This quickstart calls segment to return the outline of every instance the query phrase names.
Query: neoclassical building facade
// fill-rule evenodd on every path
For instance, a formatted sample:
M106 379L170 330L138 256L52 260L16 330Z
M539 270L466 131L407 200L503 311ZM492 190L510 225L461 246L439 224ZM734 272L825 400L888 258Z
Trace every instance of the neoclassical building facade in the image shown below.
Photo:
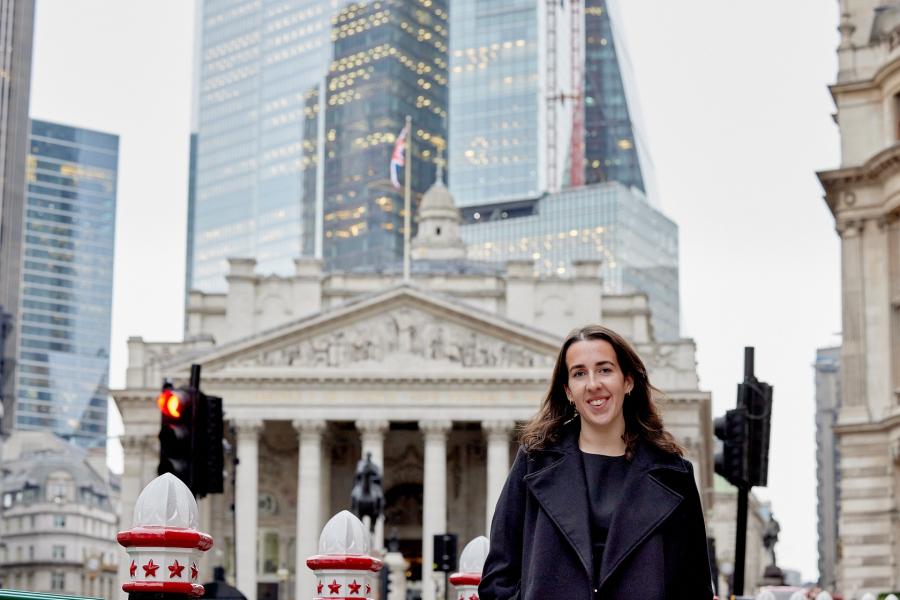
M840 457L839 480L840 512L838 518L839 536L835 568L836 588L850 598L858 598L864 593L900 590L900 339L900 133L900 1L840 0L841 15L837 81L830 87L837 109L836 120L841 131L841 167L818 174L841 241L842 269L843 340L840 357L841 403L834 431Z
M223 397L230 447L239 460L224 493L200 502L202 525L217 541L204 567L223 565L247 598L307 598L315 585L304 559L316 553L320 528L331 515L348 507L356 462L368 453L382 469L387 513L376 529L376 545L395 535L426 600L439 598L442 579L431 572L434 533L458 533L460 545L485 532L516 448L515 427L536 413L561 341L570 328L599 321L628 336L647 363L653 383L666 393L660 400L666 425L685 447L694 467L707 511L714 502L710 394L699 389L693 341L686 339L664 343L653 340L646 295L603 296L597 260L577 263L575 277L536 279L530 262L512 262L498 267L464 261L456 230L452 199L442 184L435 184L422 201L412 272L408 280L393 271L323 273L318 261L298 258L293 277L258 276L253 260L231 259L227 294L190 293L185 342L166 343L130 338L127 386L112 392L125 422L121 528L129 528L134 498L157 471L159 418L155 402L163 376L186 382L191 363L201 364L203 391Z

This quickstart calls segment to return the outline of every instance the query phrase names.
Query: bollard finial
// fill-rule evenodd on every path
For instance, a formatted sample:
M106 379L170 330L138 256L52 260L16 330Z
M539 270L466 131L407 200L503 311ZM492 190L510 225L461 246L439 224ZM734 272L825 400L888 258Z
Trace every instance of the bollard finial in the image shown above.
M117 541L128 551L130 580L122 585L123 591L130 593L161 593L174 595L203 596L204 588L198 583L199 573L198 565L200 552L205 551L212 547L213 541L210 536L197 530L198 512L196 501L186 485L170 473L166 473L151 481L140 494L134 508L134 528L117 534Z
M478 600L477 588L480 583L484 565L489 549L489 540L484 536L479 536L467 543L460 557L460 572L452 574L449 578L450 583L456 588L459 600Z
M169 472L157 477L147 485L138 497L135 504L132 523L148 527L169 527L185 529L197 529L199 521L197 503L192 493L182 481Z
M332 517L326 524L322 531L319 541L319 553L323 555L366 555L369 551L369 535L361 521L349 511L343 510Z
M375 581L374 574L382 568L382 562L368 555L368 533L361 521L349 511L344 510L332 517L324 527L319 542L319 555L307 558L307 566L316 574L316 587L312 594L315 599L348 597L364 599L371 599Z
M483 536L478 536L469 542L464 548L460 558L460 572L465 573L476 573L481 574L489 551L489 541L487 537Z

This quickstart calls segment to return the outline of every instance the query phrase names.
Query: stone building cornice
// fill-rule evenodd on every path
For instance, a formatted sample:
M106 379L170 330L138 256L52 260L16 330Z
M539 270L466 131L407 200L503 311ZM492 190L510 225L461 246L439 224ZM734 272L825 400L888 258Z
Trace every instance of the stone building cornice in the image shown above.
M900 412L896 412L876 421L861 423L853 423L834 426L834 431L836 435L869 433L887 433L895 429L900 429ZM900 391L895 391L895 396L900 397Z

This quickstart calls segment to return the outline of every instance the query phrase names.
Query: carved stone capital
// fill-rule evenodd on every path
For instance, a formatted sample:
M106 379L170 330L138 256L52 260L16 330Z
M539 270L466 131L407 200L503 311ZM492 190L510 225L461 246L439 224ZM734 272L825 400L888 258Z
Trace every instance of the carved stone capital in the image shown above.
M418 427L420 431L422 431L426 439L426 441L439 439L440 440L446 439L447 434L452 427L452 421L448 420L423 420L418 422Z
M390 422L387 420L358 420L354 422L356 428L362 435L380 435L382 436L389 430Z
M293 426L301 438L312 438L316 437L321 438L327 426L327 422L324 420L312 419L299 419L291 421Z
M481 427L486 436L490 440L501 439L505 439L508 441L511 433L516 425L515 421L509 420L494 419L492 420L485 420L481 422Z
M835 226L837 232L841 238L849 238L856 237L862 234L865 228L865 220L861 219L848 219L846 220L838 221Z
M248 419L246 420L238 420L234 421L233 426L238 439L258 439L263 427L262 421L257 419Z
M881 230L890 227L897 222L898 218L897 212L892 212L884 215L878 218L877 221L878 228Z

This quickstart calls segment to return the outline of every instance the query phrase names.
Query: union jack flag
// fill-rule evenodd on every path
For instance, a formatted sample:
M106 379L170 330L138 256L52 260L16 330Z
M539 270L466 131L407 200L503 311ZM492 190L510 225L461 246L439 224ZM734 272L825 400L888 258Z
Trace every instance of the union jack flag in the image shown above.
M405 167L405 155L407 131L407 127L405 125L397 137L391 158L390 167L390 179L395 188L401 189L400 176L400 171Z

